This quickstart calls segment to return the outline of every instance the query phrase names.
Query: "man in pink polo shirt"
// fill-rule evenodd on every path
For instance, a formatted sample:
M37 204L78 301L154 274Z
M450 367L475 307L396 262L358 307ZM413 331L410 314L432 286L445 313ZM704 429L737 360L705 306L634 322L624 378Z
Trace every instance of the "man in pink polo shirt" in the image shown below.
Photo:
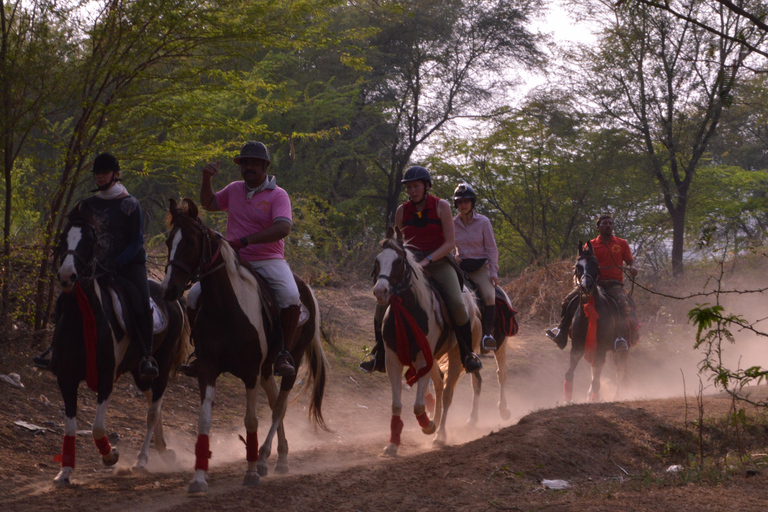
M292 222L291 202L286 191L276 185L276 177L266 174L271 161L267 147L262 142L247 142L234 162L239 165L243 180L231 183L214 194L211 182L213 176L218 173L219 163L207 163L203 169L200 199L204 209L208 211L224 211L228 213L226 231L226 236L231 246L239 252L241 260L248 262L269 284L275 295L280 308L280 331L278 335L282 347L274 365L274 375L279 376L295 375L293 360L288 351L291 347L286 345L293 342L300 315L300 295L292 272L284 257L284 238L290 233Z

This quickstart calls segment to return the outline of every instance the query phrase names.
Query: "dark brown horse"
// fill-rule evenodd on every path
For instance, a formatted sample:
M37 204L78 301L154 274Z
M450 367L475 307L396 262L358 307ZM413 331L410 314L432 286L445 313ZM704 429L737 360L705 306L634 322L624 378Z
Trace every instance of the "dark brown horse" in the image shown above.
M159 283L150 279L150 291L154 307L154 355L159 367L159 376L151 381L139 379L139 364L141 356L131 318L130 300L108 274L101 273L97 260L101 249L99 228L94 219L94 211L80 202L69 214L57 251L58 279L64 291L57 301L57 318L52 342L53 358L49 368L56 375L65 406L64 440L61 461L62 467L54 482L63 486L69 485L75 462L75 437L77 429L77 393L80 382L84 380L98 394L96 416L92 428L92 435L106 465L114 465L118 460L119 454L106 437L105 417L114 382L124 372L132 373L136 385L148 399L147 432L133 470L144 470L148 461L150 444L153 433L155 449L169 462L176 458L171 450L166 450L161 417L162 398L172 370L184 361L190 351L189 330L183 303L176 300L163 301Z
M201 493L207 490L206 476L210 454L209 438L216 381L221 373L228 372L239 378L246 386L246 456L248 464L243 485L257 485L261 476L267 475L267 463L274 434L278 434L278 472L288 472L288 446L285 440L283 421L288 402L288 396L296 380L296 375L281 378L279 393L272 372L272 365L279 348L273 341L274 325L279 321L270 310L270 292L261 287L254 274L246 265L241 265L235 252L226 241L207 227L198 216L198 209L193 201L185 198L179 206L172 198L169 207L168 264L162 287L167 298L179 298L189 284L199 281L200 294L192 329L192 337L196 347L198 380L201 397L201 406L196 447L195 474L189 488L189 493ZM297 330L293 343L287 343L298 370L305 358L310 366L304 390L311 387L310 419L318 426L325 428L321 410L327 371L327 362L321 345L319 307L311 288L295 275L302 302L310 316ZM257 387L259 382L266 393L272 412L272 423L263 445L259 449L257 436L258 422L256 411Z
M579 289L579 306L575 312L571 329L572 346L570 353L570 364L565 376L564 389L564 396L566 403L572 402L574 372L582 356L592 365L592 378L588 396L590 402L600 401L601 373L606 360L607 353L613 352L617 370L615 399L619 397L627 375L626 371L629 348L625 342L618 341L625 334L626 322L615 301L609 297L598 283L599 266L590 241L585 245L579 242L579 254L574 270Z
M385 362L392 392L392 412L390 441L383 453L391 457L397 454L403 422L400 417L402 410L402 370L407 366L413 368L406 375L410 383L417 385L413 411L425 435L436 433L433 444L440 447L446 443L446 424L447 412L452 402L455 385L463 372L457 341L447 321L436 286L431 284L421 266L417 264L412 253L404 247L401 231L389 228L374 267L374 293L380 305L389 305L382 323L382 333L385 344ZM472 324L472 345L474 350L478 350L481 334L479 312L472 294L465 286L463 296ZM436 406L433 420L429 419L426 410L425 395L431 377L436 393ZM479 372L472 372L473 408L479 399L481 380ZM440 365L447 369L444 381Z

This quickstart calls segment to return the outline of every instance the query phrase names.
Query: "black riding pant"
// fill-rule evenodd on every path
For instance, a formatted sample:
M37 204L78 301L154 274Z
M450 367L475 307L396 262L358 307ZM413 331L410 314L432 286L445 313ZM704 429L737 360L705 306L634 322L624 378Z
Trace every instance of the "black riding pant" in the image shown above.
M141 345L143 355L152 355L153 326L153 318L150 303L149 285L147 275L145 263L129 263L118 269L115 273L121 278L120 281L127 288L130 286L134 289L126 289L134 319L136 323Z

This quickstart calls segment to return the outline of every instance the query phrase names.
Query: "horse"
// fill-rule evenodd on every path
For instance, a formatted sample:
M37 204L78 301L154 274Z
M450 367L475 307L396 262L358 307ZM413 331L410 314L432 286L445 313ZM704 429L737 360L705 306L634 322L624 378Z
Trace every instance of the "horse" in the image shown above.
M606 294L602 286L598 285L599 266L590 241L585 245L579 242L579 254L575 266L574 274L579 288L579 306L574 314L571 330L572 342L569 367L565 375L564 388L564 395L566 403L572 402L574 371L582 357L592 365L592 378L588 396L590 402L600 402L600 377L608 352L613 352L616 365L616 393L614 399L618 399L627 377L627 363L629 347L626 343L619 340L624 334L626 327L626 321L616 302Z
M423 432L428 435L435 433L433 446L444 446L447 438L446 429L447 412L452 402L454 389L463 371L457 340L450 326L436 285L428 280L427 275L416 261L412 252L403 245L402 233L389 227L381 245L382 249L375 259L373 274L375 278L373 291L379 305L389 304L382 322L381 331L385 346L385 365L392 393L390 440L382 453L386 456L396 456L404 423L400 417L402 410L401 389L404 366L409 367L406 377L408 385L418 384L413 411ZM473 294L465 287L463 297L471 319L473 349L478 350L481 336L480 318ZM436 395L434 418L430 420L426 412L425 395L431 377ZM478 371L472 374L473 403L478 400L482 381ZM441 366L447 369L444 381ZM442 359L444 364L434 364Z
M207 227L199 217L197 205L191 199L183 199L180 205L170 199L168 218L170 231L167 239L168 259L165 278L161 285L166 299L180 297L189 284L200 282L199 303L191 331L197 358L197 372L201 401L195 456L195 473L188 489L189 494L206 493L208 486L205 477L208 470L211 422L216 380L221 373L228 372L240 379L246 387L245 439L247 468L242 485L251 486L259 484L260 477L268 474L268 461L274 436L278 433L278 459L276 469L278 473L288 473L288 447L283 426L288 397L296 381L296 375L282 377L279 392L271 369L278 350L277 344L272 342L278 318L269 305L275 301L269 289L261 287L257 277L248 266L241 264L235 252L225 240ZM310 315L297 329L293 344L287 343L298 370L306 356L310 368L303 390L311 388L310 419L316 427L327 429L322 414L322 406L328 363L321 345L319 306L311 288L294 273L302 303ZM259 382L266 393L272 412L272 422L262 447L258 448L257 386Z
M189 338L190 331L183 301L162 299L159 282L153 280L149 282L153 308L154 323L153 354L158 364L159 376L151 380L140 379L139 364L142 355L131 315L130 300L109 274L102 271L97 259L105 248L100 225L95 220L96 212L86 204L78 203L68 215L66 224L62 232L54 261L58 264L57 278L64 291L58 297L55 327L52 340L53 356L49 368L56 376L65 406L63 452L55 457L61 464L61 470L53 481L60 486L69 486L75 465L75 439L77 428L77 395L80 382L86 380L87 386L97 393L97 409L92 428L92 436L105 465L115 465L119 458L118 450L110 445L105 428L106 413L114 383L121 374L130 372L138 389L143 392L148 401L147 430L133 470L145 471L149 456L150 441L154 435L154 447L168 464L175 461L175 453L167 448L162 425L162 400L170 375L186 358L191 349Z
M480 350L483 355L493 353L497 366L496 372L499 388L499 400L497 406L501 419L508 420L512 417L509 409L505 391L507 379L506 367L506 337L515 335L517 331L517 326L514 316L515 312L511 305L511 301L506 293L499 285L495 289L496 313L496 321L493 328L492 335L496 342L496 348L487 349L481 346ZM472 408L467 423L471 425L477 425L479 412L479 400L473 400ZM476 291L476 286L465 272L465 280L472 291ZM475 301L479 311L483 312L484 303L479 295ZM514 325L505 326L506 322ZM509 318L505 315L511 315Z

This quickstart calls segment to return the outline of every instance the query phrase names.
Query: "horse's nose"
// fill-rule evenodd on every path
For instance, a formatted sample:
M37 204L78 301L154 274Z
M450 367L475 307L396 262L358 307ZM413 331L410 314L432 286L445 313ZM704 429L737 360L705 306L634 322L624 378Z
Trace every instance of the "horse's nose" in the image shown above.
M67 288L71 287L77 279L77 273L70 273L69 275L65 275L61 273L58 274L60 284L62 287Z
M373 293L379 303L382 304L386 303L387 296L389 291L389 288L387 284L384 280L379 280L376 284L373 289Z

